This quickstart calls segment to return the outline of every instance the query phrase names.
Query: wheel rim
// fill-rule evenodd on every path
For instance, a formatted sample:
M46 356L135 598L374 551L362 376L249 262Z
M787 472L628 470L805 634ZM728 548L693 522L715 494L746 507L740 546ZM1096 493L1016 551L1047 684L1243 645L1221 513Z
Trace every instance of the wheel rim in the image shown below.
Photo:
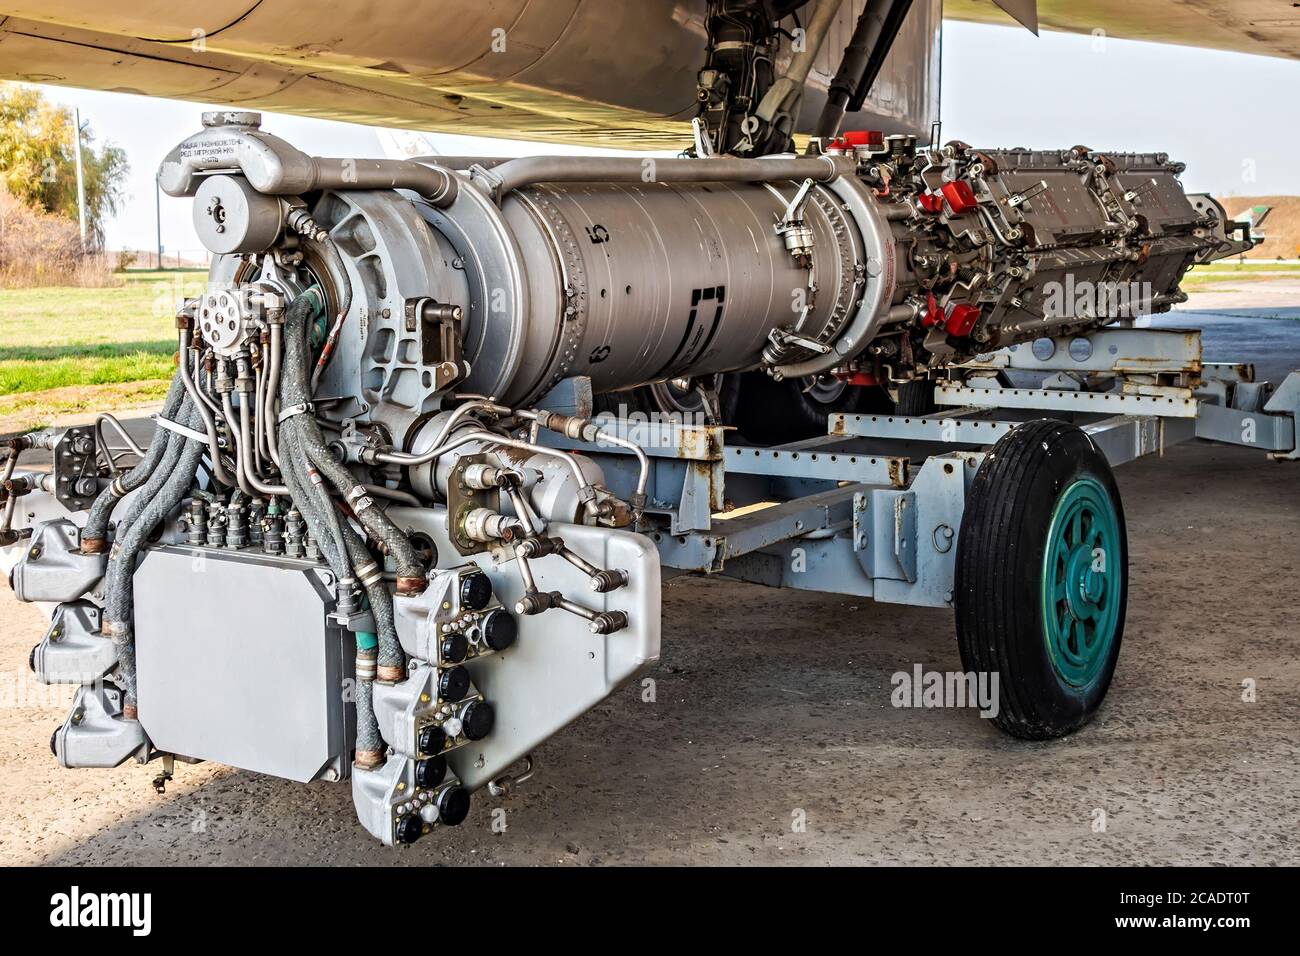
M673 379L652 384L650 390L656 401L659 411L684 415L695 415L705 411L704 402L697 385L702 385L716 392L721 386L721 374L698 379Z
M1123 599L1122 588L1122 561L1118 518L1107 491L1094 479L1082 478L1067 487L1057 502L1049 527L1042 576L1042 599L1045 639L1053 669L1064 682L1075 687L1087 687L1101 672L1111 652Z
M831 405L840 399L848 388L847 380L839 379L832 375L821 375L808 378L802 392L816 402L823 405Z

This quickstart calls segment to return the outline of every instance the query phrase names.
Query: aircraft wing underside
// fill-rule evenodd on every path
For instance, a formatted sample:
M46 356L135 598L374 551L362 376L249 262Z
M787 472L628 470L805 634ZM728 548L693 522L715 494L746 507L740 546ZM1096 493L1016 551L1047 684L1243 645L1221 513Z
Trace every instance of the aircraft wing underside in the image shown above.
M643 149L678 149L690 141L687 123L696 111L697 74L706 57L705 0L377 0L317 7L287 0L136 0L129 4L106 4L96 0L13 0L0 9L0 78L243 106L376 125L500 137ZM942 0L916 0L867 104L859 125L899 132L926 132L938 109L938 42ZM815 118L865 0L845 0L809 78L804 114Z
M1291 0L1105 0L1036 0L1001 0L996 5L988 0L945 0L945 18L994 24L1008 24L1007 12L1028 25L1051 31L1089 34L1099 31L1117 38L1168 43L1252 54L1300 59L1300 8Z
M705 0L374 0L319 8L288 0L135 0L131 4L84 0L11 0L0 7L0 78L241 106L391 127L639 149L677 149L689 140L685 124L696 111L697 74L705 59ZM1284 57L1300 57L1300 10L1288 0L1143 0L915 0L862 112L847 117L845 127L925 134L938 112L941 17L1040 28L1182 43ZM818 114L844 47L867 0L844 0L810 76L802 114L805 123Z

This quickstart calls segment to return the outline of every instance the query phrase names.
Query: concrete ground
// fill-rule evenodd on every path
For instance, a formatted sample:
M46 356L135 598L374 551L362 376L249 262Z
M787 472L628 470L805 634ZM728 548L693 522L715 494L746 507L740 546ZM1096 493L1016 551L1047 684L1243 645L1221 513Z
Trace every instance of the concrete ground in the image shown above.
M537 776L504 801L478 795L467 823L399 852L376 845L355 822L347 786L294 784L214 765L182 766L163 797L149 786L157 766L60 771L47 750L50 731L63 719L70 691L33 684L26 669L27 652L43 631L41 614L0 591L0 863L276 864L923 863L1300 864L1300 627L1294 602L1300 566L1300 471L1246 450L1190 443L1119 469L1131 547L1131 594L1123 652L1109 697L1095 722L1065 741L1031 744L1006 738L971 711L895 709L890 702L892 673L960 668L950 614L704 579L677 579L664 589L664 655L653 673L653 703L640 685L625 688L537 751ZM1205 325L1208 360L1256 360L1263 375L1300 366L1300 322L1236 315L1181 313L1160 324Z

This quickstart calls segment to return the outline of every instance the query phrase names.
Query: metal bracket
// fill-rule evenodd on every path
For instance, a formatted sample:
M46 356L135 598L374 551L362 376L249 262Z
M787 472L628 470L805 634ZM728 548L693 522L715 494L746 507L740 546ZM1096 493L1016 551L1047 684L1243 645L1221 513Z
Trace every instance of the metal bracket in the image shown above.
M97 455L97 442L93 426L68 428L60 437L53 449L54 492L58 501L71 511L82 511L90 508L99 491Z

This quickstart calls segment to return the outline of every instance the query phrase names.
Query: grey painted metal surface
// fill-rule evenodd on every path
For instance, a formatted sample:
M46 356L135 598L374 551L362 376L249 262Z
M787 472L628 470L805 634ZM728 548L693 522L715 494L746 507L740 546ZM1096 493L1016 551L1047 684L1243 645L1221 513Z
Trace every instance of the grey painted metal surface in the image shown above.
M79 551L79 531L77 525L67 518L60 518L37 525L31 538L22 545L21 555L11 573L11 581L15 594L23 601L62 603L74 601L95 589L104 573L105 555L84 555Z
M204 548L162 547L147 551L136 573L136 640L141 701L140 721L157 749L304 782L319 778L339 779L347 772L352 714L346 682L352 673L353 639L326 620L332 606L329 573L313 562ZM269 593L276 595L273 602L243 600L249 593Z
M88 684L105 676L118 663L117 651L111 640L101 632L101 609L91 601L79 600L56 608L44 637L34 650L31 663L38 680L48 684Z
M1201 367L1201 345L1199 329L1100 329L1087 335L1064 339L1043 338L1029 344L1015 345L980 358L963 366L972 369L1009 369L1029 371L1060 370L1083 372L1116 371L1147 375L1165 372L1196 371Z
M537 617L519 616L519 636L511 649L468 663L476 687L496 708L496 725L489 737L448 753L448 762L468 788L477 789L506 770L535 747L658 658L660 643L660 565L653 544L645 536L590 527L555 523L551 534L562 534L572 548L593 563L629 571L629 585L607 594L592 593L585 575L556 555L532 563L540 588L578 595L589 606L599 610L624 610L628 615L628 628L609 635L593 635L583 619L555 609ZM389 513L404 526L432 537L446 566L460 562L446 534L445 510L395 508ZM496 597L509 608L524 594L514 566L485 553L472 558L491 579Z
M132 758L143 759L147 744L143 729L139 722L121 719L123 701L122 692L112 684L98 683L78 688L69 715L54 735L53 746L58 763L64 768L113 768Z
M1199 403L1191 398L1160 397L1046 389L987 389L945 385L936 388L936 401L943 405L991 408L1006 408L1101 414L1129 414L1165 417L1196 418Z

